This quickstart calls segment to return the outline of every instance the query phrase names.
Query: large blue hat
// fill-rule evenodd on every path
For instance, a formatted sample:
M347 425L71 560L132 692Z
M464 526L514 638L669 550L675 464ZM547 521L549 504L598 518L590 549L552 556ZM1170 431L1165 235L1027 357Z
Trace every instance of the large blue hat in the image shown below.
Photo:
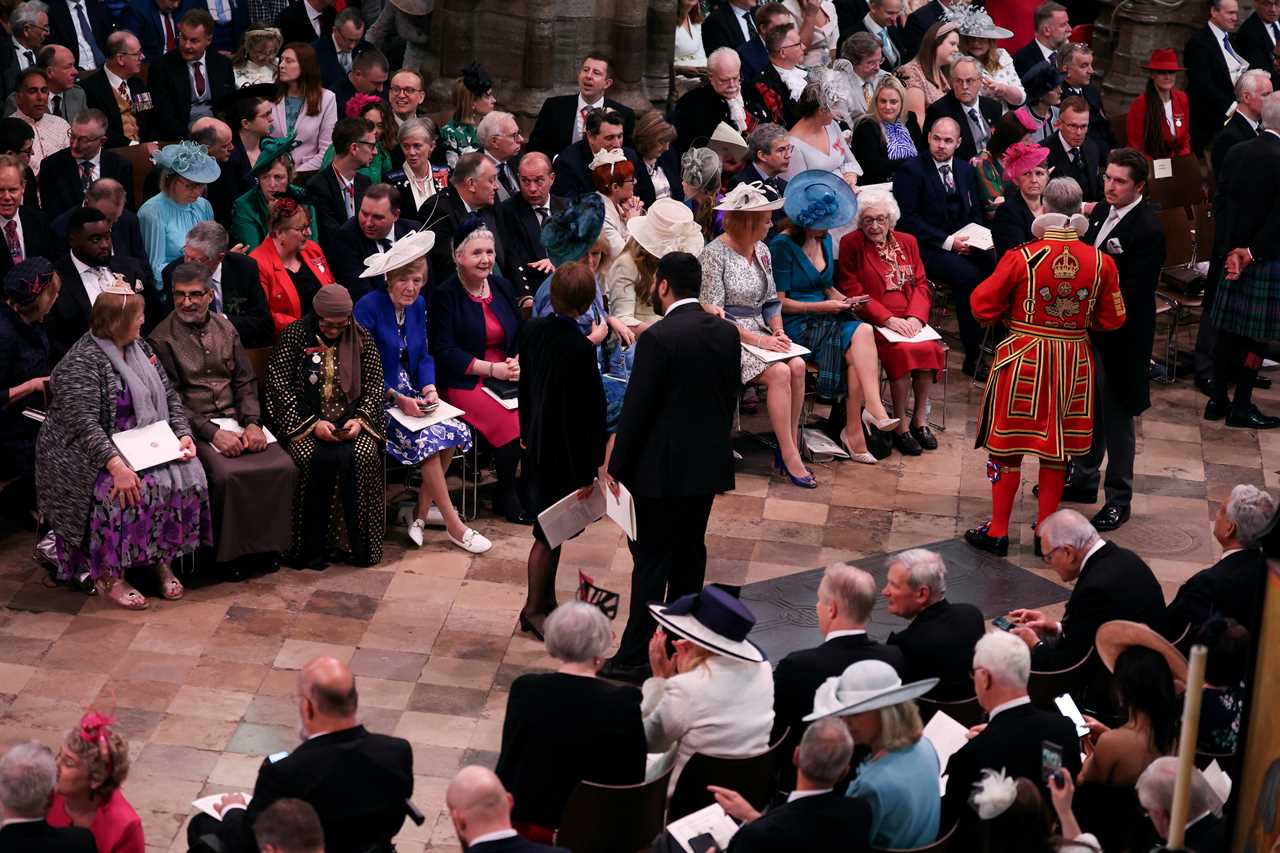
M648 606L653 617L666 629L714 653L750 662L763 662L767 660L765 653L755 644L746 639L757 620L748 608L724 589L714 585L708 585L699 593L682 596L668 605L652 603Z
M542 227L542 240L552 263L557 266L583 258L598 239L604 225L605 213L603 198L597 193L590 193L582 196L566 209L552 215Z
M857 196L843 179L829 171L813 169L802 172L788 181L784 194L784 211L791 221L807 229L828 230L841 227L853 221L857 211Z
M185 140L164 147L151 156L152 162L157 166L174 172L190 182L201 184L211 184L219 178L221 170L216 160L208 154L206 146L189 140Z

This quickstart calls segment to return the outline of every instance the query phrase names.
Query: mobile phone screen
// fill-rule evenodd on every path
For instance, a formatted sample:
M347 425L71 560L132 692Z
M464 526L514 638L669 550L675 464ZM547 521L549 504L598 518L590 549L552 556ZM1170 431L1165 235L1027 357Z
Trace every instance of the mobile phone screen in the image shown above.
M1042 740L1042 779L1047 785L1052 774L1062 767L1062 758L1063 752L1062 747L1052 742Z
M1089 734L1089 728L1070 694L1063 694L1055 698L1055 703L1062 714L1068 718L1075 724L1078 736L1083 737Z
M993 619L992 626L1005 631L1010 631L1016 624L1006 616L1002 615Z

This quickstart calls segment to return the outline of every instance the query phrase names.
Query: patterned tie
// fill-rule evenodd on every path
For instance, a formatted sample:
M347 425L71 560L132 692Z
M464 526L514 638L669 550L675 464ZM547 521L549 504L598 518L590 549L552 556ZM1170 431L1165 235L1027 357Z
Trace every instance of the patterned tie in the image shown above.
M192 63L193 75L196 88L196 95L202 98L205 94L206 86L206 81L201 68L202 62L198 60Z
M987 138L986 126L979 112L975 106L968 109L968 115L975 129L975 147L978 152L985 150Z
M167 12L162 14L162 18L164 23L165 37L165 51L166 53L177 48L176 35L173 23L172 16Z
M81 177L81 187L82 193L86 191L89 186L93 181L94 165L92 161L85 160L80 163Z
M103 55L96 42L93 31L86 16L83 3L78 0L75 4L75 10L82 34L90 47L95 68L101 66L104 60ZM83 57L80 57L80 64L85 65Z
M548 207L542 206L544 207L535 207L534 210L540 228L544 225L550 214Z
M15 265L22 262L24 257L17 230L17 224L16 220L10 220L5 225L4 230L12 261Z
M27 63L26 67L30 67L35 64L35 56L33 52L29 50L23 51Z
M354 193L354 183L353 181L344 185L344 202L348 218L354 215L355 206Z
M887 28L882 27L877 34L882 47L882 53L884 58L893 66L897 66L897 52L890 39Z
M944 164L939 167L939 172L941 173L945 189L948 195L954 195L956 190L954 179L952 175L952 168L950 164Z
M346 73L350 73L352 66L352 56L350 51L342 51L337 54L339 63Z
M1077 147L1073 147L1070 152L1070 157L1073 168L1078 172L1083 172L1084 166L1080 149Z

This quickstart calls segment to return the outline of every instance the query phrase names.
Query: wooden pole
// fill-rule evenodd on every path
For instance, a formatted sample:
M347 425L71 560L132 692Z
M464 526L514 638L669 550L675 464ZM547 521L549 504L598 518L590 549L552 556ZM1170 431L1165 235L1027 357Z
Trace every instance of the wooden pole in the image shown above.
M1190 785L1193 771L1199 724L1207 649L1204 645L1195 645L1191 650L1181 726L1177 776L1171 810L1167 847L1174 850L1183 849L1190 801Z

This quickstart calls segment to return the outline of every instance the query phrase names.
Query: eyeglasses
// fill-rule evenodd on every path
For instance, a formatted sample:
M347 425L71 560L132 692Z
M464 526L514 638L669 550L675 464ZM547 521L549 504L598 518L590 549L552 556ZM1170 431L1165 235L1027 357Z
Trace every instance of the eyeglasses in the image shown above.
M793 144L787 144L783 145L780 145L774 148L772 154L793 154L795 147Z
M877 216L865 216L860 219L862 225L887 225L889 218L887 215L879 215Z
M211 295L211 291L202 291L193 293L187 292L175 292L173 294L175 303L186 301L195 302L201 301Z
M89 144L101 140L105 138L105 134L101 134L92 136L82 135L77 135L72 131L68 130L68 138L72 144Z
M1044 553L1042 559L1045 564L1050 564L1054 554L1066 546L1057 546Z
M390 93L394 95L397 94L409 95L416 94L422 91L422 90L416 87L396 86L390 86Z
M357 140L354 144L370 146L372 148L376 148L378 142L371 140Z
M779 49L782 50L802 46L803 43L799 41L795 42L781 45Z

